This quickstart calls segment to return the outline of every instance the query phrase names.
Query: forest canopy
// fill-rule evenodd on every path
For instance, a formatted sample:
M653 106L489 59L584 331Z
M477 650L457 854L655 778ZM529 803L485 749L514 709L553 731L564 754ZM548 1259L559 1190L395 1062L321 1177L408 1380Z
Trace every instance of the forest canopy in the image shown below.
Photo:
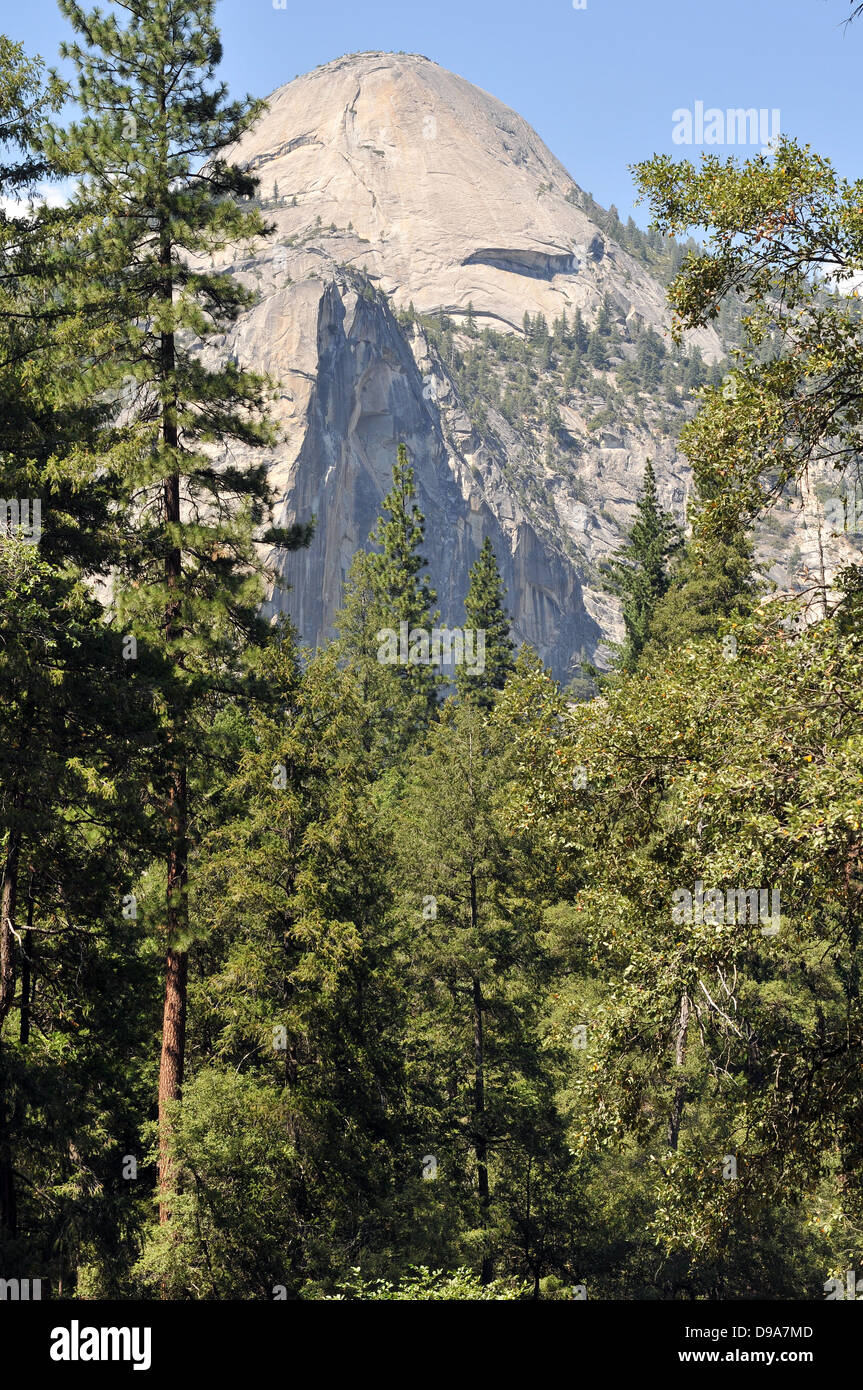
M464 599L464 628L445 630L450 663L433 659L441 619L427 561L425 522L408 448L398 443L376 529L349 569L333 640L310 651L289 621L261 616L286 554L314 543L313 515L282 527L266 460L277 435L268 410L278 384L219 353L226 332L255 296L207 261L222 247L267 235L253 176L222 157L261 111L258 102L230 100L215 78L221 52L212 0L128 0L124 22L59 0L73 32L76 120L59 120L70 91L18 45L0 38L0 192L8 199L48 179L71 181L68 201L0 215L0 495L40 505L0 515L0 1269L76 1298L430 1300L822 1298L826 1283L863 1264L863 1108L860 920L863 867L863 569L856 563L793 594L772 594L753 561L753 525L817 463L833 467L839 492L854 497L863 437L863 342L856 279L863 270L863 181L844 181L827 159L789 137L753 159L648 160L635 169L656 230L685 241L667 290L678 333L710 324L732 300L743 318L731 389L693 356L674 360L701 397L679 440L695 483L684 527L663 510L649 464L627 541L604 576L620 603L626 637L612 667L561 685L512 631L500 560L486 535ZM664 354L646 333L626 370L636 386L659 382ZM549 350L540 325L528 323L524 339ZM604 352L601 323L583 349Z

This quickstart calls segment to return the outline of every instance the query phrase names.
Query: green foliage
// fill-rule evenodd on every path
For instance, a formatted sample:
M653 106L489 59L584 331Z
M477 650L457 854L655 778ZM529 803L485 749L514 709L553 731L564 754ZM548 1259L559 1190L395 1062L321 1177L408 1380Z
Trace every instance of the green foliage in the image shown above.
M285 1200L285 1175L296 1163L295 1147L291 1140L288 1105L278 1090L231 1069L206 1068L197 1072L185 1091L182 1107L177 1108L171 1133L172 1152L182 1188L172 1202L172 1223L155 1228L132 1274L142 1296L167 1293L169 1297L203 1299L272 1298L274 1288L290 1279L300 1241L299 1225L290 1202Z
M465 602L465 627L484 634L484 671L474 672L464 664L456 669L456 684L461 698L471 700L481 707L489 708L494 700L494 693L502 689L513 663L514 644L510 637L509 620L503 604L505 593L491 540L486 536L479 557L471 568L469 589Z
M419 577L427 562L418 551L424 540L424 518L415 503L414 475L404 444L399 444L396 464L393 468L393 487L381 505L388 518L380 517L370 536L372 543L380 548L379 553L372 553L369 564L369 572L382 620L391 619L391 625L404 620L412 627L429 627L433 621L432 608L437 598L426 577Z
M339 1285L339 1293L327 1296L330 1300L447 1301L514 1301L524 1297L525 1289L511 1281L497 1280L485 1285L467 1268L460 1268L450 1273L421 1266L397 1284L384 1280L367 1281L362 1278L359 1269L352 1271L352 1278Z
M374 552L359 551L355 556L346 583L344 608L335 621L338 637L334 650L342 661L349 662L365 699L374 714L380 757L384 759L404 750L417 728L433 714L441 677L429 661L408 662L413 631L429 634L439 615L432 610L437 597L424 573L426 562L419 550L424 540L424 517L415 502L414 474L404 445L400 443L393 469L393 487L381 504L381 513L369 539L380 549Z
M500 1262L537 1282L543 1274L566 1267L566 1219L577 1204L577 1192L562 1187L570 1166L551 1082L553 1053L540 1053L541 1000L548 973L536 906L523 877L527 845L509 832L501 788L510 778L506 720L489 719L473 706L448 704L412 764L394 819L393 836L398 854L398 881L407 885L400 896L406 931L403 967L418 1007L412 1010L406 1042L411 1059L406 1081L420 1108L426 1152L440 1155L438 1181L446 1183L461 1214L460 1250L480 1261L484 1281Z
M762 602L752 572L750 518L817 457L833 457L852 480L859 440L859 305L814 274L827 258L842 278L860 271L860 190L790 140L770 160L640 167L661 225L646 235L604 213L604 233L677 277L670 291L680 328L748 313L732 380L601 302L594 322L526 316L523 335L478 331L473 304L463 323L407 316L469 401L475 429L523 428L534 440L521 482L533 508L549 505L535 462L580 447L565 427L567 392L590 394L596 430L663 396L655 428L674 432L689 394L706 387L704 406L682 435L698 480L686 547L660 505L649 464L633 530L614 569L628 634L620 671L600 684L587 662L563 692L533 652L513 653L500 570L489 538L472 570L465 623L486 633L486 670L457 670L458 697L441 702L434 667L381 660L384 629L430 630L436 620L413 472L401 444L370 550L354 558L336 641L311 655L285 620L263 625L264 548L304 545L309 527L272 531L264 465L227 462L271 441L268 383L212 352L250 298L217 258L263 231L252 178L219 158L259 111L213 85L220 49L209 0L132 1L123 21L61 1L77 32L80 119L44 130L64 91L14 44L0 39L2 193L65 174L80 180L69 206L0 219L0 493L42 499L42 537L0 533L0 1261L5 1276L43 1278L66 1297L355 1301L560 1301L582 1282L593 1299L820 1298L826 1276L859 1266L863 1200L860 907L863 890L863 578L852 564L814 614L789 600ZM166 922L188 970L181 1075L155 1108ZM662 232L701 225L710 239L687 255ZM358 293L379 294L357 271Z
M680 441L706 499L704 525L721 533L754 515L821 457L837 470L852 472L860 449L860 309L856 291L845 292L863 265L863 225L860 214L862 183L840 179L828 161L790 138L780 139L773 159L760 155L741 163L708 155L698 167L662 156L635 167L643 191L650 199L658 227L671 232L698 225L710 229L706 246L700 255L689 254L669 291L678 339L683 329L714 321L733 293L742 303L746 339L730 381L709 393L704 407L683 432Z
M189 1053L195 1079L177 1113L174 1147L178 1192L175 1220L182 1249L155 1231L138 1274L207 1297L264 1297L279 1283L295 1298L307 1279L326 1279L371 1242L404 1140L399 1108L402 1063L397 1044L402 1005L389 967L394 947L387 921L386 850L367 795L373 764L366 747L365 710L352 678L327 657L311 662L302 676L289 633L265 655L260 671L271 700L223 727L218 809L191 862L192 916L197 925L199 974L189 990ZM245 1182L270 1193L257 1204L241 1194ZM224 1240L224 1259L209 1269L214 1241Z
M669 514L659 506L652 463L648 459L637 508L637 517L630 531L626 546L621 550L609 572L618 593L622 595L622 605L626 639L621 656L622 670L633 671L647 640L654 611L669 587L668 560L680 544L679 529Z
M536 674L520 690L512 681L502 700L533 714L514 725L513 755L525 772L520 824L539 835L559 876L560 904L547 918L561 971L551 1013L552 1027L563 1032L574 1019L586 1023L587 1045L565 1083L573 1149L587 1156L609 1153L597 1198L607 1202L612 1172L626 1164L626 1245L633 1249L632 1286L638 1287L644 1251L637 1238L637 1208L664 1257L654 1284L667 1297L756 1296L768 1280L773 1296L816 1295L832 1242L837 1262L855 1252L859 1173L855 1133L860 1087L844 1059L859 1030L859 943L855 917L857 840L863 803L857 711L839 726L820 698L826 671L839 702L858 686L859 642L830 620L797 637L787 628L788 606L778 605L741 625L737 659L729 662L715 639L693 643L610 689L606 698L554 717ZM769 887L781 895L780 930L763 935L760 923L674 923L674 892L700 882L707 888ZM737 1179L721 1177L726 1154L737 1157ZM747 1249L736 1233L758 1229L760 1239ZM571 776L578 767L587 771L581 791Z
M702 536L696 531L671 573L667 591L657 602L650 615L648 633L643 659L649 663L657 656L657 649L670 650L694 640L718 634L720 630L741 622L751 610L755 595L755 585L752 575L752 546L745 532L738 529L727 538Z
M49 291L53 250L49 216L42 212L2 221L0 244L3 268L0 386L4 424L0 440L0 495L28 499L34 529L28 539L5 529L0 537L0 1127L0 1262L14 1275L74 1282L78 1263L90 1257L100 1266L105 1287L116 1289L140 1223L129 1188L117 1182L117 1158L131 1141L148 1092L122 1055L137 1029L148 1026L147 951L121 906L158 839L140 801L125 795L128 785L147 786L158 732L147 682L155 670L144 661L134 670L123 660L121 637L106 627L104 609L86 580L123 556L116 473L97 446L105 413L98 402L63 400L56 329L56 296ZM0 45L0 111L9 159L22 148L23 160L3 166L3 193L13 194L49 170L33 143L35 127L59 105L61 86L42 82L41 68L5 39ZM110 1038L119 1055L97 1047L98 1038Z

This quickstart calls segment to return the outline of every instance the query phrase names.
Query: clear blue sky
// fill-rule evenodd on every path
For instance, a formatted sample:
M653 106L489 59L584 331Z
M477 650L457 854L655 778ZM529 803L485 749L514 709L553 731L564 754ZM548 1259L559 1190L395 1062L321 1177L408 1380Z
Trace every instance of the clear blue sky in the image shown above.
M225 47L223 75L233 92L265 95L294 76L344 53L370 49L416 51L451 69L513 107L531 123L577 181L605 206L615 203L624 219L630 211L645 226L645 208L634 209L634 191L628 165L659 150L690 157L698 152L672 143L672 112L703 102L706 107L780 108L782 132L796 136L831 158L847 178L863 175L863 17L845 30L848 0L589 0L583 11L568 0L287 0L287 9L275 9L271 0L220 0L217 10ZM7 10L3 31L52 63L68 27L51 0L26 0Z

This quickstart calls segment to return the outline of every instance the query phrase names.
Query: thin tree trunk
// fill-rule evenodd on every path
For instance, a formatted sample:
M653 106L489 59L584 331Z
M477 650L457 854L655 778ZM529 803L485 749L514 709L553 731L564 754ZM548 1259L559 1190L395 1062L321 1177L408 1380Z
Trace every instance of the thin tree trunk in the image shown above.
M27 920L22 954L20 1019L19 1039L23 1048L29 1043L30 1023L31 995L33 986L33 953L35 948L33 935L34 893L33 874L31 865L28 889Z
M158 1096L160 1145L159 1168L160 1222L165 1223L170 1217L169 1198L172 1181L169 1105L180 1098L184 1068L187 997L188 954L186 950L188 853L187 838L187 781L184 746L176 740L172 747L172 761L168 808L171 842L167 863L166 915L167 940L165 993ZM179 550L170 555L167 564L170 585L175 585L178 578ZM171 605L166 616L166 632L172 637L177 614L177 605ZM179 511L179 488L168 487L178 479L170 479L166 485L166 499L169 492L175 495Z
M490 1200L485 1127L485 1099L483 1019L484 1003L480 979L474 978L472 983L474 1026L474 1143L478 1180L478 1189L483 1226L488 1227ZM476 880L472 871L470 879L471 926L475 930L478 923ZM481 1283L488 1284L492 1277L492 1260L490 1254L485 1253L482 1260L481 1273Z
M170 1195L173 1179L173 1167L170 1155L170 1124L167 1107L180 1096L183 1078L185 1044L188 953L169 949L166 956L166 980L158 1095L160 1146L159 1164L160 1222L165 1224L170 1218Z
M5 1020L13 1006L15 989L15 925L23 835L20 825L13 825L9 833L0 891L0 1035ZM14 1125L13 1106L9 1104L8 1110L3 1060L0 1054L0 1231L5 1231L11 1239L17 1234L17 1206L12 1158L11 1136ZM33 694L28 691L24 698L22 728L19 752L23 762L30 744L34 715ZM24 807L25 795L19 786L13 797L12 805L17 814ZM28 926L32 924L32 908L28 908Z
M6 1089L0 1073L0 1237L12 1240L17 1236L17 1207L10 1137L10 1128L6 1112ZM4 1066L0 1058L0 1069Z
M159 1173L160 1223L170 1220L170 1196L173 1180L170 1146L169 1105L180 1098L184 1068L187 996L188 957L186 949L188 848L187 837L187 766L182 711L175 707L169 714L171 757L168 814L171 842L167 860L166 919L167 942L164 1009L158 1095L159 1117ZM174 333L163 333L160 342L160 373L162 389L162 440L172 459L171 471L163 481L165 526L177 527L181 520L179 464L177 454L179 438L174 380L176 361ZM174 544L165 556L165 586L175 595L165 607L164 628L168 652L181 634L181 607L182 557L180 547ZM173 301L172 242L165 221L160 231L160 264L163 296L167 305Z
M686 1096L686 1085L680 1081L675 1090L668 1126L668 1146L673 1150L677 1150L679 1133ZM678 1070L682 1070L685 1062L686 1040L690 1011L690 1003L687 992L681 998L675 1047L675 1065Z
M0 892L0 1029L12 1006L15 987L14 931L17 903L18 877L22 834L16 826L10 832L3 869L2 888Z
M20 823L12 823L9 833L0 889L0 1032L7 1015L13 1006L15 983L15 939L14 932L17 903L20 857L23 835ZM28 691L24 697L19 754L22 768L26 763L34 719L34 705L32 693ZM17 816L25 805L25 793L19 781L12 797L12 808Z
M10 832L3 869L2 889L0 893L0 1029L13 1004L15 985L15 947L14 926L16 911L21 839L21 829L13 828ZM11 1150L11 1106L7 1099L3 1059L0 1055L0 1233L8 1239L14 1239L17 1233L17 1208Z
M490 1201L485 1127L483 1014L484 1004L480 981L474 977L473 984L474 1027L474 1065L475 1069L474 1092L474 1111L475 1155L477 1163L478 1189L483 1226L487 1227ZM481 1271L481 1283L489 1283L492 1276L492 1263L490 1255L484 1253Z
M818 557L819 565L820 589L822 615L825 620L828 616L827 584L824 558L823 541L820 516L819 515L817 526Z
M2 1055L0 1057L0 1233L13 1240L17 1234L17 1203L11 1141L12 1133L20 1129L27 1106L21 1101L7 1113L6 1088L4 1083ZM25 1047L29 1040L30 1023L31 957L33 946L32 926L34 905L32 872L28 893L27 920L22 957L20 1017L20 1043ZM8 906L10 923L14 923L16 893L14 887L7 898L4 892L4 909ZM17 887L17 865L14 878ZM14 988L14 973L12 983Z

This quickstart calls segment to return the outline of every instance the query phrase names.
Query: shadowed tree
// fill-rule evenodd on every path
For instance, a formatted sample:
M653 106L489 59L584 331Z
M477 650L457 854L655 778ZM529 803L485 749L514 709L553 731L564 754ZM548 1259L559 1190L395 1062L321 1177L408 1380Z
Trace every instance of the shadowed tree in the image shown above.
M130 547L116 584L116 616L127 634L161 652L167 669L155 695L163 721L157 784L167 829L165 940L166 983L159 1083L161 1219L167 1220L170 1177L166 1131L169 1104L179 1096L183 1077L188 956L189 763L207 740L209 693L242 681L243 649L265 638L259 610L267 574L257 542L296 547L310 540L308 528L268 529L271 502L266 462L246 463L246 452L274 442L266 417L268 383L229 360L220 363L200 350L208 338L225 332L252 297L235 278L214 266L208 258L233 243L251 240L266 230L257 210L242 209L239 200L254 193L257 183L217 153L234 142L263 108L250 100L227 102L224 86L212 82L222 55L212 0L133 0L123 5L125 28L113 13L87 12L72 0L60 0L60 8L82 39L61 49L76 67L80 120L47 136L45 149L56 169L79 182L66 216L67 239L58 253L58 284L90 335L86 390L121 401L128 438L124 465Z

